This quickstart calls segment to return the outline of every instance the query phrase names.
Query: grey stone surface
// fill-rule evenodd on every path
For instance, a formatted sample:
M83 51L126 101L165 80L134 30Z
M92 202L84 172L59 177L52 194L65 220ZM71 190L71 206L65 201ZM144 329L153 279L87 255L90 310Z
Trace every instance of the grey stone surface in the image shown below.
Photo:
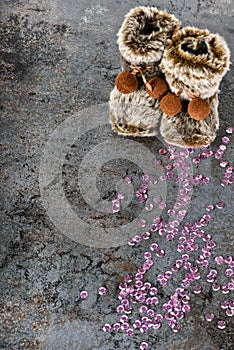
M165 323L159 331L127 337L124 333L103 333L102 328L105 322L117 322L118 286L126 273L135 273L143 260L143 252L149 248L149 242L145 241L136 248L128 247L119 234L119 247L86 243L77 230L74 240L58 228L46 211L40 189L41 163L45 156L45 148L54 133L70 118L76 117L79 122L80 113L86 113L92 126L83 133L80 122L81 132L71 145L67 143L64 147L64 158L59 179L53 179L54 183L49 182L49 190L61 185L71 212L89 226L87 241L91 241L100 233L99 241L104 241L108 231L130 223L142 214L150 223L151 213L145 213L132 194L140 185L144 152L139 153L139 161L134 163L124 148L124 140L112 132L108 122L108 98L120 68L118 49L116 43L116 34L126 13L133 7L141 5L154 5L175 14L183 23L208 29L224 36L233 53L234 9L232 0L119 1L95 0L86 1L80 0L40 0L0 0L1 15L0 40L1 100L0 104L1 118L1 274L1 332L0 349L85 350L138 349L141 341L149 341L150 349L161 350L208 350L233 350L233 318L228 318L226 330L218 331L215 324L204 322L204 313L213 310L218 317L223 317L219 305L224 295L211 292L210 287L205 281L205 271L200 283L205 290L199 296L191 295L191 310L182 322L182 330L177 334L172 333ZM206 203L224 200L226 204L224 210L214 210L208 229L217 245L216 254L233 255L233 207L231 187L223 188L219 184L224 171L213 158L193 167L193 172L200 172L212 178L211 185L194 188L186 220L193 221L202 216ZM80 188L79 167L93 149L98 151L94 155L103 161L102 167L97 170L97 188L101 199L110 202L116 193L116 184L129 193L123 210L114 216L107 211L99 211L84 200ZM210 149L216 149L225 130L232 122L233 112L233 66L221 84L219 113L221 125L217 139ZM167 254L148 274L148 279L154 282L156 274L162 272L179 256L174 242L169 244L160 236L160 244ZM145 146L154 156L163 145L160 139L129 139L133 144ZM166 197L169 204L175 201L177 188L170 183L165 187L155 190ZM106 142L110 147L110 153L116 151L116 145L120 146L119 159L104 160L107 155L101 145ZM171 290L160 290L162 301L166 299L179 282L179 275L170 286ZM121 180L127 173L133 177L133 186L128 190ZM98 111L101 104L106 112L106 123L98 122ZM108 291L107 296L98 296L97 289L104 284ZM233 160L233 146L229 145L224 159ZM89 298L82 301L79 295L82 290L89 291ZM224 269L220 268L220 282L225 283ZM89 184L89 168L87 174L86 184ZM52 168L52 163L48 163L48 173ZM161 168L155 170L158 177Z

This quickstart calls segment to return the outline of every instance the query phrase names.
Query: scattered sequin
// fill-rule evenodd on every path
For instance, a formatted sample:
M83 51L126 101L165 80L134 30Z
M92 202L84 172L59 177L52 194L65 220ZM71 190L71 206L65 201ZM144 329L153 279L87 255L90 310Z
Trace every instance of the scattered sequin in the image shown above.
M98 291L99 295L105 295L107 293L107 289L104 287L100 287Z
M222 136L222 141L224 144L228 144L230 141L229 137L225 136L223 138Z
M86 291L81 291L80 294L80 298L83 299L87 299L88 297L88 292Z
M105 332L110 332L111 330L111 325L107 323L107 324L104 325L103 330Z
M222 201L220 201L216 203L216 207L219 209L223 209L225 207L225 203Z
M206 321L211 322L214 318L214 314L212 313L209 313L205 314L205 317Z
M132 183L132 177L130 176L125 176L124 181L125 179L125 182L129 184Z
M148 343L144 342L143 341L140 345L140 350L148 350L149 348L149 347Z
M145 204L145 210L149 212L159 209L163 212L162 217L154 217L151 221L141 220L138 224L138 228L141 232L129 240L129 245L135 247L140 244L147 244L146 240L154 238L154 242L150 242L147 250L143 253L144 260L134 276L124 277L124 282L120 284L119 298L120 302L116 310L121 319L111 327L108 323L104 327L106 332L112 330L117 331L121 330L129 336L133 336L136 331L144 334L154 329L159 329L163 322L167 322L173 332L178 332L181 327L180 322L191 309L189 293L200 294L206 294L206 289L199 285L199 280L210 285L212 293L228 298L234 288L234 262L231 256L225 257L221 255L214 256L216 245L212 238L211 234L207 233L207 227L212 219L212 212L216 209L223 209L225 205L222 196L216 204L208 203L201 217L193 223L183 221L187 214L187 207L190 202L194 186L210 185L211 178L207 176L199 169L201 164L212 156L219 160L220 170L223 174L221 182L222 188L234 183L233 168L227 159L223 159L230 141L229 137L223 135L222 142L214 152L207 147L202 147L198 155L195 149L185 149L178 152L175 146L170 146L166 149L162 148L158 152L162 159L155 159L155 166L161 165L165 172L157 179L147 174L142 175L142 184L136 192L137 203L145 203L148 198L153 202ZM168 269L155 276L156 289L154 282L147 282L147 272L154 266L160 266L159 259L164 257L165 261L168 257L168 252L164 250L165 244L169 244L176 239L176 248L179 256ZM161 184L174 180L179 187L178 196L173 206L169 207L167 202L159 191L151 200L149 196L152 188L157 188ZM175 281L175 275L184 272L180 284L169 297L167 301L163 301L158 290L167 289L167 285L171 287ZM224 301L220 305L222 313L229 319L234 313L234 302ZM211 309L204 316L206 321L211 322L216 317ZM226 328L226 320L217 320L216 326L221 330ZM198 168L197 173L192 177L191 172L191 165L188 158L194 153L192 161L192 168ZM147 342L140 343L140 350L150 348ZM119 210L121 197L117 196L115 200L120 202L115 204ZM133 178L126 176L125 181L130 184ZM233 128L227 128L226 132L231 135ZM163 314L155 314L161 306ZM133 313L138 310L137 317L134 321ZM221 284L221 277L227 280ZM225 273L220 274L220 269L224 269ZM147 231L141 230L148 225Z
M226 325L226 322L223 320L221 320L217 322L217 327L220 329L225 329Z
M228 134L232 134L233 132L233 127L228 127L227 126L226 131Z

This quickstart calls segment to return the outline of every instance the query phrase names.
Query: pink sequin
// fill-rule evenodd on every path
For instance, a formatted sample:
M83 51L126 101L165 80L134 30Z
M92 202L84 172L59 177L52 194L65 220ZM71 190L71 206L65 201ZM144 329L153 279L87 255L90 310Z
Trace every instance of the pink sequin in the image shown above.
M143 341L140 345L140 350L148 350L149 348L149 347L148 343L144 342Z
M154 185L158 183L158 182L157 178L153 177L150 177L150 183Z
M161 201L161 197L159 196L155 196L153 199L154 203L159 204Z
M234 272L232 268L231 270L230 268L225 271L226 276L230 277L233 276Z
M126 330L126 334L129 336L133 336L134 334L134 330L130 328Z
M172 278L172 274L173 275L171 271L166 271L164 275L167 279L168 279Z
M107 323L107 324L104 325L103 330L105 332L110 332L111 330L111 325Z
M104 287L100 287L98 291L99 295L105 295L107 293L107 289Z
M228 256L226 257L225 258L225 263L230 264L233 260L232 261L232 256Z
M146 210L148 211L152 211L154 207L153 204L149 203L151 204L147 204L145 207Z
M214 314L212 313L209 313L205 314L205 317L206 321L211 322L214 318Z
M187 305L183 305L182 307L182 311L186 313L188 313L190 310L191 309L189 305L185 304Z
M225 329L226 327L226 322L223 320L221 320L217 322L217 327L220 329Z
M234 289L234 282L230 282L227 284L227 288L231 291L233 291Z
M225 301L221 302L221 308L223 309L227 309L229 306L229 302L228 301Z
M142 180L145 182L149 180L149 175L147 174L143 174L142 176Z
M224 179L220 182L221 186L226 187L229 185L229 181L225 179Z
M232 134L233 132L233 127L228 127L227 126L226 131L228 134Z
M222 293L224 294L228 294L230 292L230 288L229 290L228 285L224 285L223 287L222 285Z
M150 295L157 295L158 291L159 290L155 287L151 287L150 290Z
M150 250L155 251L159 250L158 249L158 244L154 243L153 242L150 246Z
M225 168L229 165L229 162L227 161L221 161L220 163L220 167Z
M88 297L88 292L86 291L81 291L80 294L80 298L83 299L87 299Z
M195 294L200 294L202 291L202 287L198 286L194 286L193 291Z
M143 219L138 222L138 226L142 228L146 226L147 223L146 220Z
M166 208L166 206L167 206L165 202L160 202L159 204L159 208L162 210Z
M209 204L206 206L206 210L209 211L213 211L214 209L214 205L213 204Z
M125 322L123 324L122 322L121 329L121 330L125 330L125 331L129 329L129 323Z
M163 257L165 253L164 250L160 249L156 252L156 255L159 257Z
M124 315L123 314L120 318L120 322L122 323L126 323L128 320L128 316Z
M144 305L142 305L139 310L141 314L142 313L146 313L148 309L148 307Z
M162 161L158 159L155 160L155 165L158 166L162 164Z
M226 314L229 318L230 317L234 316L234 309L228 309L226 310Z
M230 141L229 137L225 136L223 138L222 136L222 141L224 144L228 144Z
M212 290L215 291L215 292L220 290L220 284L217 283L213 283L212 286Z
M133 327L136 328L140 328L142 323L141 322L140 320L135 320L134 324L133 322Z
M200 162L200 158L196 157L194 158L193 159L193 163L195 164L199 164Z
M142 238L145 240L148 240L149 239L151 235L150 232L145 232L142 234Z
M218 148L218 152L219 150L223 152L226 151L227 147L226 146L222 144L222 146L221 144Z
M129 184L132 183L132 177L130 176L125 176L124 181Z
M222 256L219 256L215 257L215 262L219 265L223 264L224 262L224 258Z
M117 331L115 332L119 331L121 326L120 323L114 323L116 324L112 324L114 325L112 326L114 331Z
M220 201L216 203L216 207L219 209L223 209L225 207L225 203L222 201Z
M116 309L117 312L120 313L124 312L124 307L121 305L119 305Z

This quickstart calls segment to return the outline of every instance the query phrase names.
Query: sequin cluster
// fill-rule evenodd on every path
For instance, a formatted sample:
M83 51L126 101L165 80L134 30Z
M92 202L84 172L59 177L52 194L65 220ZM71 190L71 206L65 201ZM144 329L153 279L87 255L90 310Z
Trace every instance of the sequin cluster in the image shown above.
M115 198L112 199L112 202L111 211L114 215L114 213L118 213L120 210L121 204L121 200L125 199L124 198L124 195L120 193L118 193Z
M159 155L168 159L167 163L161 159L155 159L155 165L164 166L165 172L159 179L153 179L147 174L143 174L141 187L136 191L136 200L144 206L146 211L151 211L157 207L168 215L166 219L159 216L154 218L148 229L130 239L128 243L130 247L136 247L143 241L151 239L148 250L144 252L143 263L138 269L135 275L127 275L119 286L118 298L120 302L116 309L120 321L113 324L105 324L103 328L105 332L115 331L113 332L123 331L129 336L141 333L148 333L150 329L158 330L165 321L173 332L178 332L181 327L181 322L185 316L191 309L190 292L194 295L202 293L203 289L199 282L204 282L204 270L205 272L205 282L210 284L213 292L228 296L220 305L220 309L225 312L225 316L230 317L234 316L234 301L228 298L229 294L234 290L234 259L230 256L215 255L216 245L207 229L208 224L212 219L212 211L221 210L225 207L225 202L208 203L199 219L192 223L183 221L187 213L187 207L190 202L194 186L207 185L211 182L210 178L200 173L193 174L191 160L193 164L197 165L206 159L213 157L220 162L220 167L224 169L223 179L221 181L221 186L225 187L233 185L233 167L223 158L230 140L228 136L222 136L222 142L214 153L208 148L201 148L198 154L194 149L186 149L179 151L173 146L159 150ZM163 272L155 276L154 284L147 281L147 274L153 267L159 259L163 259L166 253L160 245L162 240L169 242L176 241L176 248L180 256ZM155 196L150 204L148 200L148 190L150 186L159 182L172 181L179 185L179 191L175 204L170 208L160 195ZM164 288L170 284L179 273L180 279L180 284L170 295L166 302L160 295L159 288ZM203 318L208 322L216 322L216 327L221 330L226 328L226 319L217 318L213 312L207 312ZM226 283L222 285L219 281L219 274L218 269L221 264L225 269ZM112 212L119 212L121 195L117 195L112 204ZM143 342L139 346L140 350L149 349L149 343ZM144 229L148 222L143 219L139 223L139 227ZM226 128L227 135L233 133L233 128ZM124 180L128 183L132 182L131 176L127 176Z

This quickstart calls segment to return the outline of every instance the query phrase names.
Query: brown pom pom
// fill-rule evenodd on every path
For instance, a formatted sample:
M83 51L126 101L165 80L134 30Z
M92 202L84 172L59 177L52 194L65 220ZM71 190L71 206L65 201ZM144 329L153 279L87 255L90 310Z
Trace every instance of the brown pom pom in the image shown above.
M168 90L166 82L161 78L157 77L150 79L149 83L152 89L151 91L148 87L149 86L146 86L146 90L150 96L156 99L160 99L166 94Z
M160 103L160 107L163 113L164 113L169 116L173 116L177 114L181 111L182 107L182 104L179 98L173 94L169 93L161 99Z
M208 102L207 101L200 98L195 98L191 100L188 105L188 112L191 117L192 118L196 120L202 120L206 118L207 118L210 113L210 106Z
M124 94L128 94L135 91L136 90L138 86L138 82L136 76L127 71L122 71L117 77L115 82L116 84L116 86L119 91Z

